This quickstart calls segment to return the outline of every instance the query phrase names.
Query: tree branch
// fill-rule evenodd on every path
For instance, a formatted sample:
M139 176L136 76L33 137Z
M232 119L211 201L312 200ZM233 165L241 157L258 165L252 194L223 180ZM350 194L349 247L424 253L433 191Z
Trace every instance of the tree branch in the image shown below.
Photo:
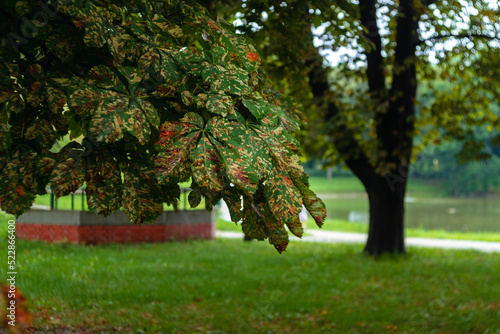
M382 43L377 23L376 10L376 0L360 0L359 3L361 24L365 29L364 35L371 43L370 47L365 51L367 59L367 75L370 92L375 96L379 96L379 93L385 90L385 78L383 70Z
M356 139L352 130L344 121L336 104L333 100L328 81L327 73L322 65L323 59L316 47L312 46L308 59L306 59L306 65L308 69L309 86L313 95L314 101L320 110L324 113L323 118L325 122L331 124L328 134L332 136L335 147L347 165L351 170L361 181L366 186L375 174L373 166L370 165L368 158Z
M449 38L453 38L460 39L467 38L471 39L478 38L482 38L490 40L500 40L500 36L493 36L474 33L464 33L455 35L452 34L438 35L422 40L421 39L417 45L420 45L428 41L436 41Z
M414 9L414 2L418 0L400 0L398 12L393 75L388 110L384 113L380 113L376 114L376 128L380 151L385 151L385 161L399 164L402 159L409 159L411 152L414 127L415 113L415 103L417 83L415 59L415 40L417 35L418 23L418 15Z
M437 2L439 0L423 0L422 3L424 6L428 6Z

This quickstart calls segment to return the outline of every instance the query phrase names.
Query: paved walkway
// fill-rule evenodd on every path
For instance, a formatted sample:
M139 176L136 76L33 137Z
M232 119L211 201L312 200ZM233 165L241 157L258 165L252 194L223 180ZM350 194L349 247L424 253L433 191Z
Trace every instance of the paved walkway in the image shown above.
M428 238L412 238L410 237L406 239L406 246L408 246L439 248L450 249L470 249L488 252L500 252L500 242L471 241L467 240L432 239ZM292 236L292 241L314 242L335 243L365 243L367 238L366 234L341 232L314 230L307 230L305 235L300 239ZM222 238L243 238L243 234L241 232L217 231L215 236Z

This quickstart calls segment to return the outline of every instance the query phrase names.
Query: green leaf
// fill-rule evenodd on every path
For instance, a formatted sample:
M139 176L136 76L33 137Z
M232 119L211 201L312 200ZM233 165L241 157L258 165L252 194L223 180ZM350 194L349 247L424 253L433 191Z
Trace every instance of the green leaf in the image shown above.
M135 224L141 224L145 222L153 222L160 216L163 211L163 206L161 202L157 201L158 197L153 195L159 190L151 188L151 182L148 182L149 176L147 172L142 171L139 167L130 164L124 168L123 173L124 180L123 185L124 188L122 202L125 212L130 221Z
M200 204L202 196L201 191L199 188L195 188L189 193L188 197L188 201L190 205L191 208L195 208Z
M166 203L167 205L171 205L173 206L175 210L177 210L178 200L180 197L181 192L178 184L173 184L175 185L159 185L161 197L161 201Z

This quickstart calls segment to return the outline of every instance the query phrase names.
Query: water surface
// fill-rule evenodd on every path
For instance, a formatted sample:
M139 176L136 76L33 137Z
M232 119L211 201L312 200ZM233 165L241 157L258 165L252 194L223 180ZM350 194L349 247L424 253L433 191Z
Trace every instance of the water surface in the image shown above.
M500 232L500 196L490 196L482 198L422 198L406 197L405 220L406 227L432 229L444 229L450 231ZM366 194L362 193L349 193L347 194L328 194L320 195L326 205L329 219L340 219L349 221L355 223L368 223L368 200Z

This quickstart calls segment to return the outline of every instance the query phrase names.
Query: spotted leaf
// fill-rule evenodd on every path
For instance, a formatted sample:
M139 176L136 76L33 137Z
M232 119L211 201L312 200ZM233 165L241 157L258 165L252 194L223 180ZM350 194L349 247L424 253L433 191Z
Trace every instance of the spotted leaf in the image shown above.
M86 168L84 161L83 151L79 150L73 150L69 149L67 154L55 167L50 176L50 186L57 199L58 198L68 195L74 192L84 184L86 173Z
M22 155L17 154L4 160L3 168L0 171L0 189L3 189L0 193L0 208L7 213L15 215L16 217L25 212L30 208L33 203L36 196L35 193L36 186L35 179L35 155L30 153Z
M217 151L212 144L206 134L203 134L198 142L197 146L191 153L191 158L192 162L191 169L194 181L201 187L205 187L213 191L220 191L223 187L223 169L221 165L221 159Z
M178 136L175 140L166 144L166 149L158 154L154 161L154 169L157 176L158 183L163 184L174 184L185 180L190 177L189 158L191 151L195 146L200 133L199 131L194 131L182 136Z
M292 176L292 181L299 191L301 195L303 203L307 210L311 215L320 228L322 226L327 214L325 205L321 199L317 197L315 193L311 190L309 188L308 184L304 182L304 176L302 179L298 179ZM304 174L306 181L308 177Z
M86 192L87 202L89 209L97 214L106 216L120 209L122 205L122 185L121 172L118 166L118 163L111 158L107 158L107 159L88 168L86 182ZM112 193L115 196L108 196Z
M298 236L302 236L303 230L299 218L299 214L302 208L302 198L300 193L289 176L281 170L275 167L274 166L273 172L266 181L264 188L264 193L270 208L274 216L277 220L286 224L294 235Z
M163 206L161 202L156 200L160 197L152 196L159 189L153 189L150 182L148 182L150 175L136 166L129 165L124 168L123 175L124 180L123 185L123 196L122 203L126 214L130 221L135 224L141 224L145 222L154 222L163 211Z

